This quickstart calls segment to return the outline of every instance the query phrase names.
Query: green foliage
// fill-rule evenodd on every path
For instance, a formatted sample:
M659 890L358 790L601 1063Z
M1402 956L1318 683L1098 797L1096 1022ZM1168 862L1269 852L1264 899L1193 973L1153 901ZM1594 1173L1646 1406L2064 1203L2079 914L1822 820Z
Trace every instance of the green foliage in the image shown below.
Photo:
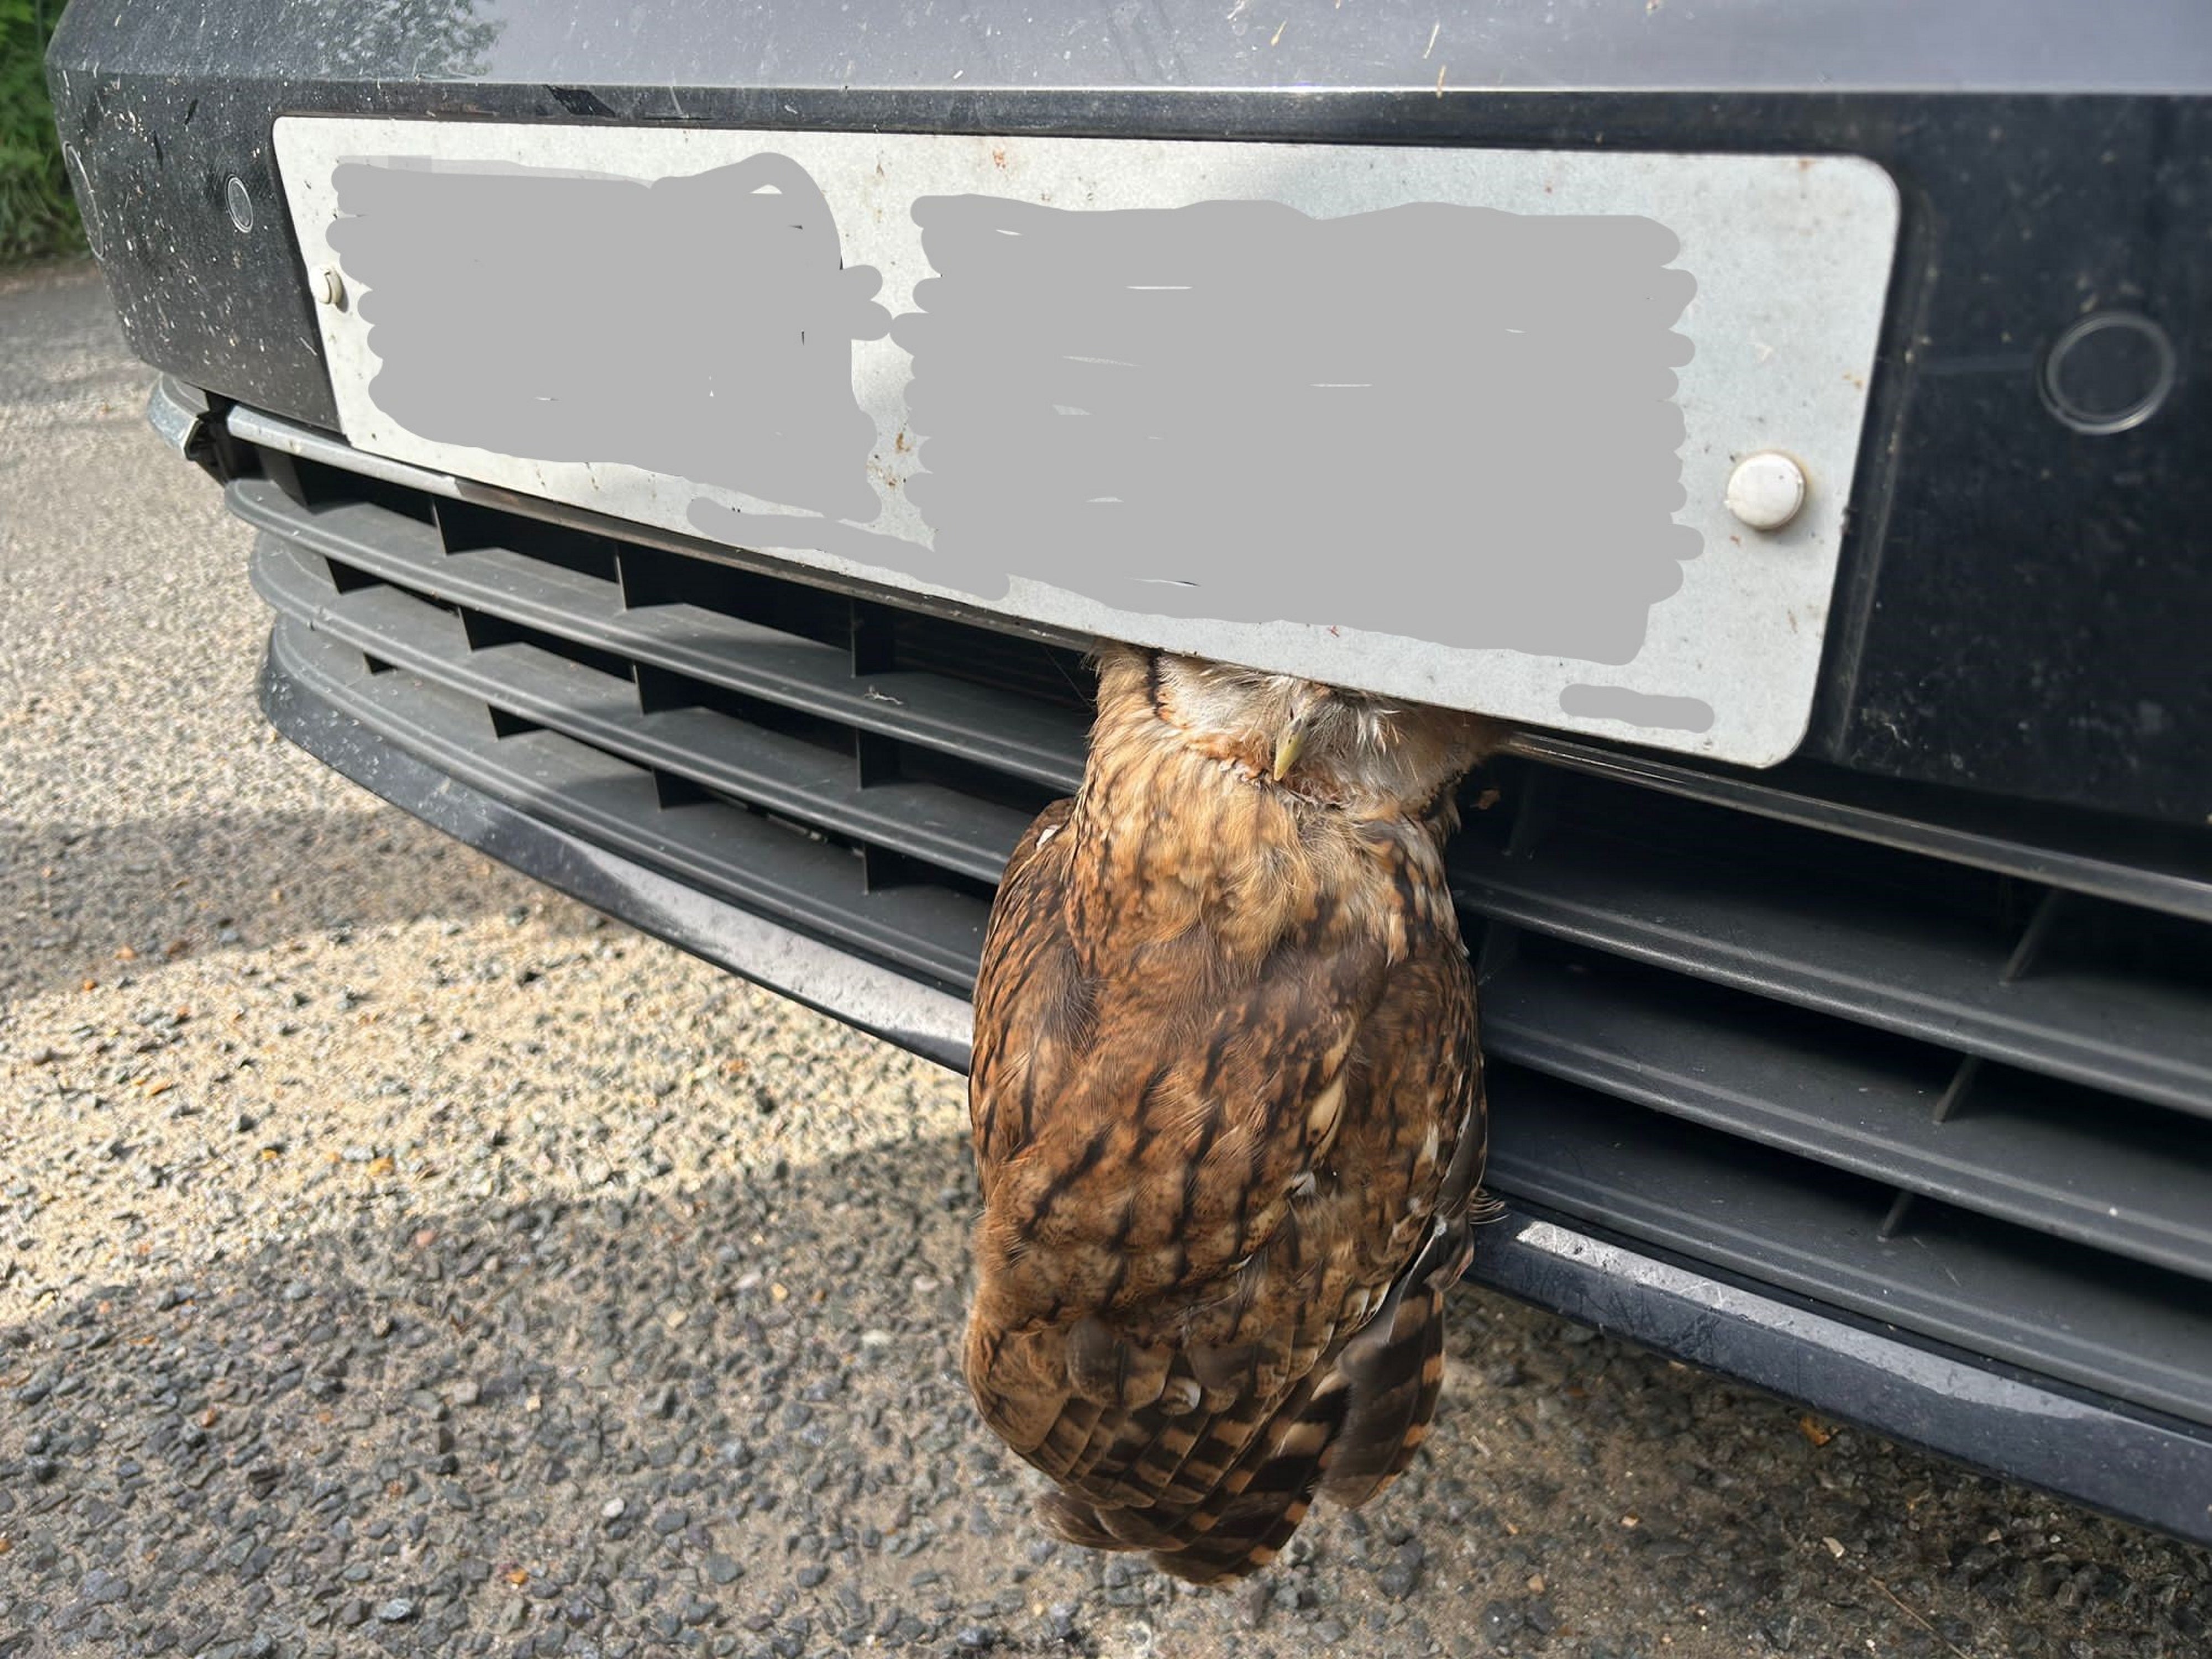
M43 74L43 54L62 9L62 0L0 0L0 266L82 250L83 240L60 149Z

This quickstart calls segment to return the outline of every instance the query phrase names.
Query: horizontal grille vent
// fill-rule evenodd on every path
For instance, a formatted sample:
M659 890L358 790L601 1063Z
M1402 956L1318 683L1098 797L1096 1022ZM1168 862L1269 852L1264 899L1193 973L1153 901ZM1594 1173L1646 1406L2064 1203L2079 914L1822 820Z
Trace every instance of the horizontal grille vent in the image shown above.
M2204 839L1872 784L1797 764L1755 777L1542 738L1497 763L1480 782L1499 792L1452 848L1451 874L1480 969L1496 1118L1492 1185L1511 1198L1969 1351L2212 1424L2212 846ZM264 475L230 485L231 508L259 530L253 579L278 614L276 666L391 742L563 829L932 984L963 993L972 980L994 883L1029 817L1080 780L1090 676L1073 650L626 538L615 527L447 498L264 451Z

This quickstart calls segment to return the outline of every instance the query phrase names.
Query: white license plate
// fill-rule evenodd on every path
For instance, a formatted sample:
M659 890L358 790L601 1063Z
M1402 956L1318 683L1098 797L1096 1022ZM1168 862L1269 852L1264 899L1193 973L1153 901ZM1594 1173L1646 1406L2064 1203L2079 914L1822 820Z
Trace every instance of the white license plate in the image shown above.
M303 258L343 283L318 315L344 435L362 450L846 574L1084 631L1755 766L1778 763L1800 744L1810 711L1897 229L1897 191L1864 159L617 128L285 118L275 139ZM1781 529L1756 528L1729 504L1731 473L1754 453L1803 479L1802 505Z

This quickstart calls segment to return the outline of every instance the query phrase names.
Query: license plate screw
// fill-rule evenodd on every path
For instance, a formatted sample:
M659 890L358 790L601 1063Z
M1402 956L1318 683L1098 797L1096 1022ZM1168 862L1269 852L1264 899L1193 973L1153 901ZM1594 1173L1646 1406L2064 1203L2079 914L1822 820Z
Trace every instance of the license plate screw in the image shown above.
M1771 532L1785 527L1802 509L1808 485L1802 466L1790 456L1771 450L1747 455L1733 468L1725 489L1725 503L1733 515L1750 529Z

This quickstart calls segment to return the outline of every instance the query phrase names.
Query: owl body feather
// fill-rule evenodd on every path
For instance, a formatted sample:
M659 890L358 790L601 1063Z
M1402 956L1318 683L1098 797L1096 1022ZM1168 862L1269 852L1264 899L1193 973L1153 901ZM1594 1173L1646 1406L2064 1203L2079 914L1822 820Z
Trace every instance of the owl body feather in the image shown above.
M994 909L978 990L970 1120L984 1201L963 1366L979 1409L996 1433L1058 1485L1044 1514L1062 1535L1099 1547L1148 1550L1162 1569L1200 1582L1240 1575L1273 1559L1318 1491L1357 1504L1399 1473L1425 1430L1441 1376L1442 1295L1463 1268L1485 1133L1474 989L1443 870L1455 785L1481 747L1480 723L1437 712L1299 707L1327 738L1306 769L1269 776L1265 748L1279 739L1272 678L1220 688L1132 650L1103 659L1098 716L1082 790L1042 813L1013 854Z

